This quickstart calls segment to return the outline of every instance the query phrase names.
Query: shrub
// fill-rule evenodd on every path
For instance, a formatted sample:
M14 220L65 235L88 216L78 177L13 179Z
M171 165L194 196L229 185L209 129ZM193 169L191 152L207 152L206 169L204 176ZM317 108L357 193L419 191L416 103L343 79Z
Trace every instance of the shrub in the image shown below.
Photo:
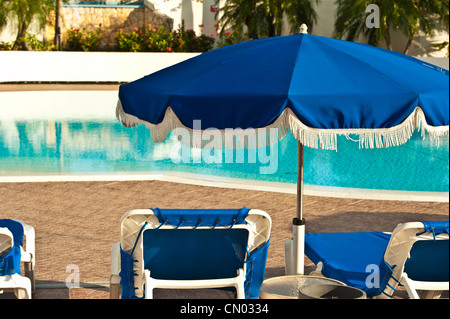
M221 47L235 44L249 40L248 36L244 35L241 34L241 32L235 31L233 32L227 32L223 34L220 35L220 39L217 43L217 47Z
M16 40L17 44L24 50L45 51L49 51L56 50L56 46L51 43L52 42L46 41L40 41L34 34L26 33L23 37ZM15 42L11 43L2 42L0 45L0 51L12 50L13 46Z
M102 38L103 37L101 28L102 24L99 24L95 31L87 31L84 29L80 30L79 28L72 28L67 31L67 40L64 46L64 50L71 51L96 51L99 49Z
M176 50L177 42L174 40L172 32L168 32L165 27L160 27L157 29L151 27L151 25L148 25L147 28L143 28L144 32L141 31L140 36L141 34L142 47L142 51L149 52L175 52Z
M0 45L0 51L10 51L12 48L12 44L7 42L1 42Z
M19 39L19 43L24 43L26 48L35 51L49 51L56 50L56 46L52 43L48 41L40 41L34 34L26 33L24 37Z
M180 29L174 32L175 36L179 41L182 46L181 48L178 48L179 52L205 52L210 50L214 47L215 39L212 37L207 36L202 33L200 36L196 36L195 32L192 30L184 30L184 25L182 25Z
M131 33L122 32L124 31L120 28L119 30L116 34L116 48L118 51L131 52L136 52L141 51L139 38L138 34L134 31Z
M128 52L205 52L212 49L214 42L214 38L203 35L197 37L194 31L190 30L185 31L183 27L173 32L169 31L163 26L155 28L148 24L146 27L136 28L131 32L124 32L121 28L116 34L116 50Z

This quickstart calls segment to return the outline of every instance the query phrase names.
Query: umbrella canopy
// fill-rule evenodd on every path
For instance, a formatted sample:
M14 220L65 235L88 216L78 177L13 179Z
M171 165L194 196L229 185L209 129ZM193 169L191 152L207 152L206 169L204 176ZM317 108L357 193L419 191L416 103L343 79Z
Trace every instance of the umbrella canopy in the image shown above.
M302 214L303 146L326 149L336 149L337 135L357 135L361 147L367 148L396 146L405 143L416 129L421 129L423 136L427 131L431 139L438 141L440 136L449 132L449 76L448 71L408 56L362 44L300 33L295 35L255 40L218 49L208 52L137 80L120 86L116 116L126 127L142 123L149 126L154 142L163 142L172 129L184 128L190 133L211 129L225 130L239 128L245 139L247 129L258 129L258 140L260 130L266 131L261 138L271 142L282 138L289 129L298 141L297 217L293 221L293 241L286 241L286 274L303 274L304 224ZM225 133L223 146L237 146L227 142ZM191 146L201 146L194 140L188 139Z
M149 75L131 83L120 86L117 115L126 126L142 123L149 125L155 142L164 141L171 129L178 127L193 129L194 120L201 120L201 129L252 128L277 128L281 139L288 129L304 146L327 149L336 149L336 134L359 134L361 147L387 147L402 144L410 138L413 131L419 127L429 132L434 140L449 130L449 80L448 71L404 55L362 44L306 34L295 35L255 40L214 50Z

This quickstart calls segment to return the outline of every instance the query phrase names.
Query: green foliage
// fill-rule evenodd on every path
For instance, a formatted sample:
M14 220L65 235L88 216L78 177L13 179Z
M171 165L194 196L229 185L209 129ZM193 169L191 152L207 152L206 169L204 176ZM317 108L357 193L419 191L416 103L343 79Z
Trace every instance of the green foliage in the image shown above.
M215 39L212 37L202 34L198 37L193 30L185 30L183 23L182 25L178 30L174 32L174 39L178 40L176 43L179 45L174 49L178 52L205 52L210 50L214 47Z
M249 40L248 36L242 34L241 32L237 31L232 32L228 31L220 35L219 41L216 44L218 48L226 46L235 44Z
M25 47L29 50L38 51L53 51L57 50L56 46L52 43L48 41L40 41L34 34L26 33L24 36L11 43L4 42L0 43L0 51L6 51L13 50L13 46L16 45L20 47Z
M72 28L67 31L67 39L64 45L64 50L69 51L97 51L100 47L100 43L102 39L102 33L101 24L99 24L95 31L87 31L84 29L80 30L79 28Z
M122 28L117 32L116 37L116 48L118 51L131 52L137 52L141 51L141 47L139 34L136 32L137 28L131 33L123 32Z
M318 3L320 0L226 0L224 6L216 12L216 18L220 17L219 24L222 30L221 35L230 29L241 31L245 25L248 29L248 36L254 39L281 35L285 17L289 23L290 32L295 33L299 32L300 25L304 23L312 30L313 26L317 21L317 15L314 9L313 3ZM221 1L216 0L217 6Z
M121 28L116 34L115 45L114 49L118 51L127 52L205 52L214 48L215 39L211 36L201 35L197 36L193 30L186 30L182 27L175 31L167 31L165 27L153 28L150 24L145 27L135 28L130 32L124 32ZM103 37L102 33L101 24L93 31L86 31L85 29L73 28L69 29L66 34L63 50L68 51L97 51L106 49L110 50L110 48L101 48L100 44ZM33 50L57 50L56 46L48 42L41 42L33 35L27 34L15 42L20 45L26 45L27 48ZM7 43L0 43L0 50L12 50L12 45Z
M185 31L183 27L175 31L167 31L165 27L154 28L150 25L145 26L147 27L136 28L131 32L125 32L120 28L116 35L116 51L135 52L205 52L212 49L214 44L214 38L203 35L197 36L193 30L189 30Z
M0 42L0 51L10 51L12 48L12 44L7 42Z
M17 36L12 48L13 50L18 49L22 43L19 39L24 38L30 24L34 21L38 22L38 27L43 28L47 22L48 13L53 10L55 4L53 0L35 0L31 1L17 0L0 0L0 30L7 25L10 20L17 26Z
M17 40L20 45L24 44L26 47L34 51L54 51L56 50L56 46L52 43L48 41L40 41L34 34L26 33L23 37Z
M367 39L368 44L375 45L382 41L386 42L386 47L392 50L391 38L390 34L391 30L400 30L409 40L403 52L407 53L411 44L412 39L420 30L432 38L434 32L438 27L437 22L441 22L442 26L448 30L449 12L449 1L435 0L399 1L385 0L337 0L338 9L335 24L335 36L351 41L355 40L362 35ZM366 9L369 4L378 6L380 15L378 28L368 28L366 24L366 19L368 15Z
M433 44L432 43L432 47L436 48L436 50L440 51L446 48L447 48L446 57L449 57L449 42L447 41L442 42Z

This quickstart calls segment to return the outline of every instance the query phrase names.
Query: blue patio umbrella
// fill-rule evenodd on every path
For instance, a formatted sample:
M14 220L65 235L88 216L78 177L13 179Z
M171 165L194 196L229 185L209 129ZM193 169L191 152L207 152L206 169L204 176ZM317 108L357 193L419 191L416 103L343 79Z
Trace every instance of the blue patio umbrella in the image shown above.
M438 141L440 136L448 134L449 122L449 78L448 71L408 56L363 44L311 35L303 31L298 34L254 40L213 50L121 86L119 90L119 100L116 111L117 117L126 127L142 123L150 127L154 142L163 142L171 130L184 129L192 134L214 128L223 133L230 128L239 130L264 129L265 135L257 135L257 139L274 142L282 138L289 129L298 142L298 178L297 215L294 219L294 239L286 243L288 274L303 273L303 242L304 222L302 210L303 176L303 146L326 149L337 149L337 135L356 136L361 148L387 147L400 145L408 141L414 130L420 129L423 135ZM228 141L224 133L223 147L236 147L235 143ZM201 146L193 139L189 142L194 146Z

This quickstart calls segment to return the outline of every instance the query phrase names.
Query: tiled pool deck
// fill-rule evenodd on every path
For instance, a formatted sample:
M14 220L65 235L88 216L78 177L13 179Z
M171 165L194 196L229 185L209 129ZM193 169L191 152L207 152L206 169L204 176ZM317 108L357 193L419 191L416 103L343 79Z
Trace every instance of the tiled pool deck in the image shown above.
M273 221L271 241L267 263L266 277L284 275L284 241L290 239L292 232L291 223L296 211L296 196L291 194L238 189L210 187L158 181L83 181L78 182L40 182L0 183L0 218L17 218L33 226L36 232L36 281L37 287L34 298L77 299L98 299L109 298L109 288L101 285L109 282L110 266L110 252L112 244L119 241L119 224L121 216L130 209L158 207L165 208L238 208L242 206L261 209L269 213ZM306 221L306 231L311 232L382 231L392 231L398 223L411 221L430 220L448 220L449 212L448 203L405 201L353 199L311 196L304 196L304 214ZM67 289L65 284L74 267L78 267L82 287ZM159 297L182 298L186 292L180 291L173 293L162 291ZM306 274L313 269L311 262L306 258ZM189 299L195 295L188 293ZM208 292L207 297L213 296Z

